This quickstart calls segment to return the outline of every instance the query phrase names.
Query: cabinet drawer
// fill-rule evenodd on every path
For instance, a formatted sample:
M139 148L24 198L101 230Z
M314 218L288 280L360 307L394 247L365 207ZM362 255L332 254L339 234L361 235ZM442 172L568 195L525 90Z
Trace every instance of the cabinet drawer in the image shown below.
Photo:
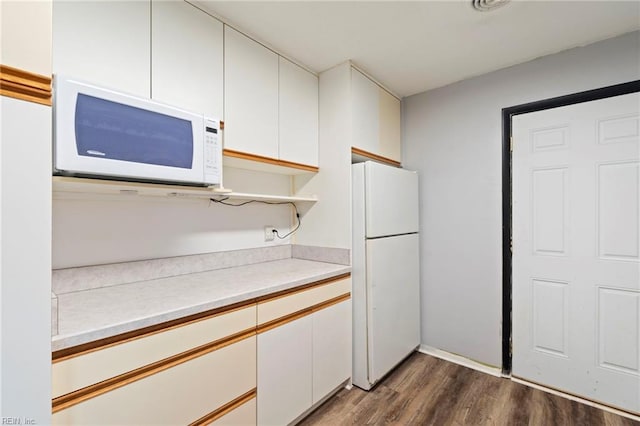
M320 285L311 288L272 299L268 299L258 303L257 311L258 325L266 323L299 311L306 309L323 302L351 292L351 282L350 277L330 283Z
M150 335L58 361L52 366L53 398L60 396L150 364L180 353L255 327L256 309L255 304L247 307L228 312L224 312L212 317L158 332Z
M252 336L230 345L194 358L187 361L105 392L54 413L52 418L53 424L110 424L115 425L134 424L139 425L190 424L256 387L256 335Z

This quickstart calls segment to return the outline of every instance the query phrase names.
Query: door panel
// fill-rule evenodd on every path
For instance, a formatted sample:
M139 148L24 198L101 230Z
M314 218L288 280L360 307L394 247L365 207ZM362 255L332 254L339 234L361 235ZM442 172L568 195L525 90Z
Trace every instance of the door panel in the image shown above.
M312 405L312 316L306 316L259 334L257 348L257 424L266 426L287 425L293 421Z
M598 250L601 260L624 260L637 261L639 257L639 226L638 221L639 189L639 163L631 161L598 165L598 229L599 233Z
M366 218L366 237L371 238L415 232L418 232L419 224L418 217L419 213L418 192L418 176L416 172L409 171L373 162L365 162Z
M224 148L278 159L278 55L245 35L226 25L224 25L224 113L225 119Z
M633 412L640 412L640 143L638 132L640 96L636 93L516 116L513 124L513 375Z
M314 404L318 403L332 391L351 376L351 317L352 307L349 299L313 313L312 317L313 321L313 376L312 380L313 388L312 395Z
M369 382L374 383L416 348L420 344L419 279L419 234L406 235L368 240L366 244L367 256L367 314L369 319L368 346L370 362L369 367Z

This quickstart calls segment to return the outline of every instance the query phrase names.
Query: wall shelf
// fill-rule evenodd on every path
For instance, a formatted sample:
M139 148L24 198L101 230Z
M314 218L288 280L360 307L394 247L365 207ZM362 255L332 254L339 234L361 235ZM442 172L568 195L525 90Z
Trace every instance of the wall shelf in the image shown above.
M242 201L247 200L274 202L313 203L317 202L317 196L291 196L228 192L219 192L211 188L149 183L144 183L82 178L57 176L53 176L53 193L64 193L97 195L148 196L174 198L195 198L208 199L213 198L219 200L225 199Z

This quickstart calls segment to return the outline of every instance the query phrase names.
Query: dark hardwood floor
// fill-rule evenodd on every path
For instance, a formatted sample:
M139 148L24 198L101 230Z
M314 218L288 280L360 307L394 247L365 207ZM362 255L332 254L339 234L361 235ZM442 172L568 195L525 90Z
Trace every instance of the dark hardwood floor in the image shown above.
M495 377L420 353L415 353L370 392L365 392L354 386L352 390L343 389L303 421L301 425L427 425L546 425L552 426L567 425L585 426L598 425L631 425L640 426L638 422L508 380Z

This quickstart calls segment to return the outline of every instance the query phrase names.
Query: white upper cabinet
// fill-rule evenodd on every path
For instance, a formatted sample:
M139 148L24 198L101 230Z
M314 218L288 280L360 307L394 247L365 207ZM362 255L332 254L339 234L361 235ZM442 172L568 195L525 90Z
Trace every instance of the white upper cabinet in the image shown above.
M225 57L224 67L225 71L224 85L225 89L225 148L272 158L278 158L278 55L265 47L230 27L225 25L224 29L225 39L224 53Z
M52 62L53 72L85 80L99 85L140 96L150 97L150 1L53 1L53 43Z
M352 67L351 72L352 139L352 146L376 155L400 162L401 158L401 121L400 100L394 96L356 69Z
M51 75L51 44L52 4L48 1L0 1L0 64L43 75Z
M224 56L224 70L225 148L231 150L305 166L318 166L318 77L230 27L225 25Z
M188 3L181 1L152 1L151 48L152 98L191 111L204 114L209 117L223 119L223 24L219 21Z
M383 89L378 86L379 102L379 145L380 155L401 162L401 105L400 100Z
M280 57L279 74L279 159L314 166L318 166L318 77L284 58Z
M352 68L351 72L352 102L352 146L356 147L368 152L374 153L378 152L379 127L378 98L378 86L372 81L361 73Z

